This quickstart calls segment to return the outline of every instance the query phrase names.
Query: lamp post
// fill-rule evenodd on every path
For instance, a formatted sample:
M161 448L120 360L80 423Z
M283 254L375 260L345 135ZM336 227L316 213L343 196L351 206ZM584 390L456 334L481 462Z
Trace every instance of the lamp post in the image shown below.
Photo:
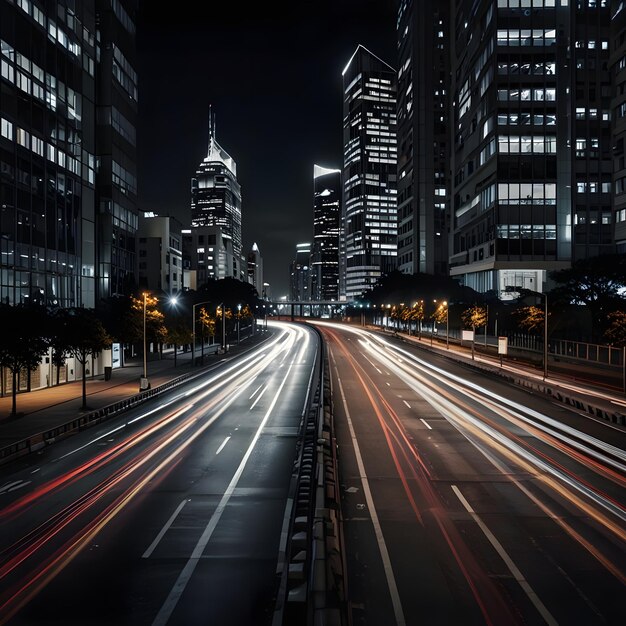
M442 303L445 307L446 311L446 349L449 349L449 306L446 300Z
M225 307L223 302L218 305L218 309L222 308L221 309L222 325L222 350L224 354L226 351L225 327Z
M544 299L543 320L543 379L548 378L548 293L543 294Z
M143 376L140 382L140 391L142 391L149 388L149 384L147 376L147 356L146 349L147 345L146 336L146 317L147 297L147 293L143 291L143 360Z
M192 349L192 366L195 365L196 338L196 330L195 332L196 324L196 307L199 306L210 303L208 300L203 302L197 303L192 306L192 334L193 338Z
M239 346L240 340L240 314L242 306L243 305L239 304L237 306L238 310L237 325L237 343Z

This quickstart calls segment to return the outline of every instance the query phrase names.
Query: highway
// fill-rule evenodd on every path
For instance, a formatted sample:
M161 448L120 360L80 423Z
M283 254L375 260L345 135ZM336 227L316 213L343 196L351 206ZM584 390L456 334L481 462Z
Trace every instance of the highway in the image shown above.
M549 624L626 624L626 430L588 417L559 404L422 349L362 329L319 322L329 350L349 590L352 625Z
M279 324L263 344L230 357L206 373L118 417L51 446L25 467L3 468L0 477L0 624L75 624L231 625L271 623L277 586L282 534L290 514L288 496L300 427L319 350L317 333L303 326Z

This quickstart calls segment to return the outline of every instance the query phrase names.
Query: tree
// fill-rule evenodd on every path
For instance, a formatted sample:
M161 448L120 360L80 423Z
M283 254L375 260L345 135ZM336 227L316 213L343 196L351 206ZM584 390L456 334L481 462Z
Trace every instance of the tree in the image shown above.
M70 339L71 335L70 319L68 314L68 310L63 308L54 309L50 314L49 319L49 344L52 349L52 362L56 369L56 385L60 385L60 371L65 365L71 341Z
M545 317L545 312L543 308L534 305L518 307L513 313L513 314L518 320L519 327L531 333L538 333L544 331Z
M148 295L146 298L146 340L160 345L167 340L167 329L164 322L165 318L164 314L158 309L158 298ZM125 326L127 334L136 343L143 342L143 329L144 297L138 298L131 296L131 306L128 312Z
M0 341L0 366L8 368L12 375L12 416L17 416L16 399L19 376L21 370L31 371L37 368L48 348L48 342L42 332L46 326L46 318L45 309L38 307L26 305L12 305L2 304L0 308L0 327L2 331L2 341Z
M608 327L604 334L605 338L610 345L617 347L626 347L626 312L619 310L611 312L607 315L608 321Z
M475 305L467 309L461 314L461 318L466 328L471 328L474 334L476 329L486 325L487 323L487 308ZM474 359L474 355L475 337L472 338L472 359Z
M552 304L577 304L589 307L593 322L596 326L596 331L604 331L608 322L607 312L625 309L626 300L622 294L626 288L626 254L608 254L595 257L586 258L575 262L571 268L550 272L550 278L559 285L549 293Z
M68 320L71 333L67 352L76 358L81 364L83 373L82 378L82 409L87 410L86 395L86 367L87 359L96 355L111 345L112 339L107 333L98 317L92 309L74 307L67 310Z
M166 342L174 344L174 366L177 367L177 346L180 345L184 346L192 342L193 338L191 330L180 318L177 318L167 325L167 331Z

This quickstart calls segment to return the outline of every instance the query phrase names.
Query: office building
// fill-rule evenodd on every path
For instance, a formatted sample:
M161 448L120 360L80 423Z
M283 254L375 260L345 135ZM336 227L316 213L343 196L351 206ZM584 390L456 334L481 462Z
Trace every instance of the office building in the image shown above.
M311 299L315 301L339 301L339 244L341 217L341 170L322 167L314 164L313 178L314 204L314 236L311 257Z
M189 288L196 289L200 288L211 280L220 280L226 278L233 278L232 269L237 264L233 249L233 243L231 237L224 232L219 226L201 226L182 230L183 244L183 267L191 276L189 284L184 285Z
M77 3L74 10L60 3L2 2L0 8L0 296L3 303L16 304L29 302L62 307L95 305L95 217L96 153L95 116L97 46L95 2Z
M248 282L254 286L259 296L263 293L263 262L258 245L254 243L247 257L247 266Z
M290 266L290 301L305 302L311 301L311 277L310 266L311 246L310 242L296 244L296 255Z
M398 270L408 274L421 273L448 275L448 217L450 202L450 127L449 118L450 96L450 3L433 0L402 0L399 5L397 26L398 44L398 105Z
M365 291L373 287L380 277L396 268L397 246L397 137L396 110L396 73L393 68L359 44L343 71L343 152L344 160L342 181L343 186L342 221L343 234L342 253L345 257L345 277L342 281L347 301L357 298Z
M564 268L577 260L613 250L611 123L611 79L609 67L609 10L607 1L566 3L562 0L463 0L456 3L453 45L454 140L452 166L454 189L450 259L451 275L480 292L492 291L505 298L521 287L540 292L547 288L548 271Z
M96 122L97 169L96 178L96 238L97 262L96 303L111 296L131 294L136 285L135 273L137 265L135 246L138 225L136 124L138 91L137 84L134 15L136 11L136 0L96 0L99 50L97 65Z
M209 116L209 136L207 156L200 165L191 183L191 227L219 227L221 235L230 238L232 249L232 266L228 270L228 275L243 281L248 280L241 263L242 253L241 206L241 190L237 179L236 162L218 143L215 136L215 120L210 111Z
M611 77L613 82L611 108L612 117L613 151L613 208L614 236L616 251L622 253L626 252L626 158L624 142L626 138L626 90L624 86L626 82L626 3L621 0L612 4L611 13L611 33L610 46L611 50L610 65Z
M136 273L138 286L140 290L146 289L153 292L163 292L171 296L176 294L183 289L183 262L181 224L177 219L169 216L159 216L151 212L147 212L139 215L139 225L137 235L137 268Z

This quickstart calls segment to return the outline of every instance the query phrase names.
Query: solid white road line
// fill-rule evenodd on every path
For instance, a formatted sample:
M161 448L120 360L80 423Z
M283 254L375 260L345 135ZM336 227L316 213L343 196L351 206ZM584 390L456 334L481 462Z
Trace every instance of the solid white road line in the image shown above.
M556 626L558 623L550 613L534 591L498 540L482 520L473 509L456 485L451 485L452 489L465 508L475 521L506 565L509 570L540 614L548 625L552 626Z
M400 599L389 555L378 516L375 507L359 446L350 416L342 384L337 371L336 372L337 378L355 454L360 476L362 482L364 493L371 517L374 528L376 538L381 556L394 611L395 617L395 622L397 626L403 626L406 624Z
M154 550L157 546L160 541L172 524L188 500L186 499L181 502L176 509L172 515L167 521L148 548L146 550L142 556L142 558L149 558Z
M420 421L430 430L432 430L432 427L422 418L420 418Z
M193 551L153 622L153 626L165 626L169 620L193 573L218 523L235 489L247 463L268 420L280 396L294 363L293 359L285 374L267 411L259 425L253 438L235 473Z

